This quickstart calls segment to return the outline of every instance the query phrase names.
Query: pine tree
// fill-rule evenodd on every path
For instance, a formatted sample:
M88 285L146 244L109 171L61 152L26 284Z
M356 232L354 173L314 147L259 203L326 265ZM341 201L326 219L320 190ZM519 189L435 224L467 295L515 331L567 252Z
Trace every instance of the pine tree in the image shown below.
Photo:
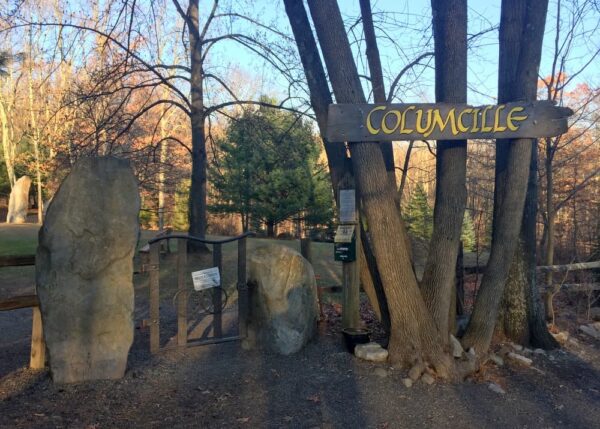
M476 242L476 237L474 225L471 217L467 210L465 211L464 216L461 235L461 240L465 251L471 252L475 250Z
M414 236L428 241L431 237L433 228L433 212L427 201L427 195L421 183L418 183L408 203L404 212L404 218L409 232Z

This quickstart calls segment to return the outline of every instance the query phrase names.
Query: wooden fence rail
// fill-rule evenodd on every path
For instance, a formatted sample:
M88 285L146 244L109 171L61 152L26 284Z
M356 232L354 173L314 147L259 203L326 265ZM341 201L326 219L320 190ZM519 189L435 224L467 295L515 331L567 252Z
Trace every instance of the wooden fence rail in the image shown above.
M28 295L13 296L5 298L0 298L0 311L7 311L24 308L32 308L32 331L31 342L30 365L30 369L42 369L45 367L46 347L43 336L43 328L38 296L33 293ZM35 265L35 255L10 255L8 256L0 256L0 267L27 266L31 266Z

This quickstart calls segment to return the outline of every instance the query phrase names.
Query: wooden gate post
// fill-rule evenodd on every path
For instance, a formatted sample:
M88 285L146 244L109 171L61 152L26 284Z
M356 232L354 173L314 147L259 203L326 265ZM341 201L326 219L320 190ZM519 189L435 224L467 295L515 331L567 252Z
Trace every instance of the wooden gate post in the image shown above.
M160 347L159 338L160 327L159 310L159 264L160 242L157 242L150 245L150 263L148 268L149 272L150 306L150 350L152 354L157 353Z
M246 338L247 334L247 323L249 307L248 290L246 270L246 250L247 238L243 237L238 242L238 254L237 273L238 279L237 283L238 295L238 313L239 335L242 338Z
M187 331L188 327L187 314L187 295L188 291L186 287L187 259L187 240L181 238L177 240L178 251L177 256L177 277L178 281L177 302L178 327L177 334L177 342L178 346L185 346L187 343Z
M214 289L213 300L213 305L214 311L213 320L214 336L218 337L222 336L222 298L221 287L219 287ZM213 246L213 266L218 268L219 272L222 277L222 245L219 243L214 243ZM221 284L223 283L223 279L221 276Z

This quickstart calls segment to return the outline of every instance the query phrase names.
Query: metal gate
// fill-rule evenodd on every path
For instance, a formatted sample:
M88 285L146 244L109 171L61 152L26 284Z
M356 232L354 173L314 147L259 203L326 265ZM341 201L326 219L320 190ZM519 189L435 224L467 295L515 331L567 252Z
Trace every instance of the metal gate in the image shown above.
M150 352L154 353L175 347L192 346L218 343L245 338L248 309L248 292L246 274L246 259L247 237L254 234L249 232L238 236L219 240L202 239L182 234L173 234L157 237L149 241L149 263L146 268L149 273L149 302ZM228 302L234 300L224 287L215 287L199 293L187 285L192 273L188 269L188 256L187 245L189 241L201 243L212 247L212 266L223 272L223 244L237 242L237 276L235 288L237 292L237 310L234 306L237 325L232 335L230 326L223 330L223 315ZM166 346L161 347L160 309L161 305L160 286L160 259L161 245L164 240L177 240L176 267L177 288L171 300L175 307L177 320L176 335ZM206 329L212 331L213 336L196 338L191 335L190 328L200 316ZM190 303L194 304L190 312Z

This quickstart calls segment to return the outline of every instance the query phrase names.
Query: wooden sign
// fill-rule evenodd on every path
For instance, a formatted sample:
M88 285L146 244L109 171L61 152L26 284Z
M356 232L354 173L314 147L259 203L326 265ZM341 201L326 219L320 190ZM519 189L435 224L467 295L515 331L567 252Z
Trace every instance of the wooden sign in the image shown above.
M568 128L567 118L574 113L571 109L556 106L547 100L528 103L520 102L476 107L463 104L329 104L327 135L328 141L350 141L431 140L449 140L503 138L529 138L552 137L565 133Z

